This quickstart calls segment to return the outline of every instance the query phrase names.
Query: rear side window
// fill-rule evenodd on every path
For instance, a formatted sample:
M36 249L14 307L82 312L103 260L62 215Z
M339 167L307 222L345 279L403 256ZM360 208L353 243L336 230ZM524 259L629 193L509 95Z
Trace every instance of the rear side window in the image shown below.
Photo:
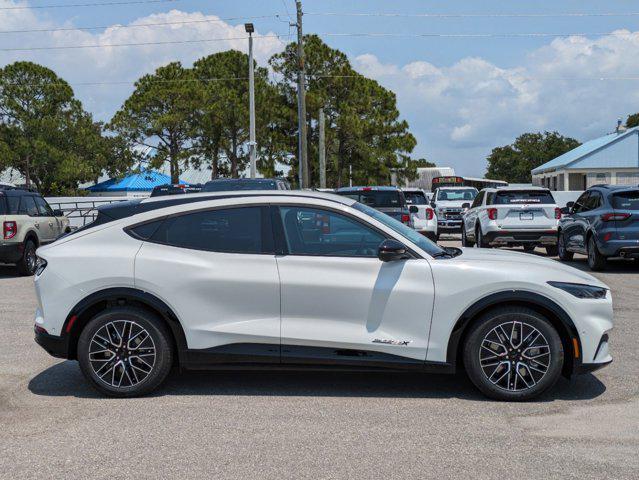
M146 223L127 229L127 233L136 238L140 240L147 240L151 238L155 233L164 220L164 219L158 220Z
M40 215L33 196L28 196L24 195L26 196L22 196L19 209L17 214L23 215L36 216Z
M20 197L14 196L8 196L6 197L7 205L7 214L14 215L18 213L18 211L20 203Z
M7 211L6 199L5 198L3 195L0 195L0 215L6 215Z
M249 254L272 253L272 235L268 218L267 209L260 207L240 207L242 208L220 209L203 211L167 218L151 237L151 241L172 246L205 251Z
M522 191L500 191L491 199L493 204L499 205L502 204L554 204L556 203L552 194L548 191L528 191L524 190Z
M617 193L612 195L612 203L614 209L623 210L630 210L639 211L639 190L635 191L629 191Z

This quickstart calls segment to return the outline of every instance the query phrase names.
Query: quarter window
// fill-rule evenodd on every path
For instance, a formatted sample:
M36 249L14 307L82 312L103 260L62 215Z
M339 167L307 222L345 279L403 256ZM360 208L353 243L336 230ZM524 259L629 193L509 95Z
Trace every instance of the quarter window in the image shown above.
M280 206L279 211L284 231L286 244L289 254L300 255L350 257L377 257L379 244L386 238L382 234L347 216L327 210L293 206Z
M216 252L239 253L249 254L272 253L272 234L267 220L269 216L264 213L265 207L242 207L237 208L208 210L167 218L151 237L151 241L184 248Z

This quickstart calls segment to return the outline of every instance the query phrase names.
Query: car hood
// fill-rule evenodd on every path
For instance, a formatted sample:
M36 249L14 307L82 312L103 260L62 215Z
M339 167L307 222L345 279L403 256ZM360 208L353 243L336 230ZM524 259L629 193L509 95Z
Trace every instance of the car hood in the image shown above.
M536 255L527 253L492 249L466 248L461 248L463 254L455 258L460 261L479 262L483 261L488 262L503 262L513 264L521 264L521 268L525 268L526 265L540 267L548 271L548 279L552 280L552 272L562 273L562 277L559 281L567 281L609 288L609 287L595 277L578 269L548 258L541 257Z

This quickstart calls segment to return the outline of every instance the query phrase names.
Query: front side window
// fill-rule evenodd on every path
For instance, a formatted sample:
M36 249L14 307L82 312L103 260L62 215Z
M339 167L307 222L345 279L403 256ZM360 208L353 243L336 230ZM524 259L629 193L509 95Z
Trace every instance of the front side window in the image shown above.
M585 206L590 193L589 191L586 191L577 199L573 207L573 213L579 213L585 211L586 211Z
M483 196L484 198L485 192L483 191L476 196L471 206L471 208L475 208L481 206L483 201Z
M585 204L585 206L584 211L588 211L596 209L600 207L601 205L601 200L602 198L600 193L595 191L592 191Z
M354 219L336 212L321 209L297 206L279 206L279 212L285 236L286 246L289 254L296 255L356 257L378 257L378 247L385 238L382 234Z
M45 200L41 197L34 197L35 202L39 213L39 215L47 217L53 217L54 216L53 212L51 208Z
M272 252L272 247L269 243L270 227L267 222L267 215L262 207L242 207L238 208L207 210L167 218L152 235L150 241L177 247L216 252L255 254Z

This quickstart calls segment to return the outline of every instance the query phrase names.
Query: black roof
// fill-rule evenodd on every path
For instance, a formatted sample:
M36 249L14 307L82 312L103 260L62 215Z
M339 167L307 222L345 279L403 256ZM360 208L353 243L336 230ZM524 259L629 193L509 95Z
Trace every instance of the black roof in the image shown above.
M0 185L0 194L4 194L6 196L12 196L35 195L39 195L38 191L33 189L28 189L21 187L17 187L9 185Z

